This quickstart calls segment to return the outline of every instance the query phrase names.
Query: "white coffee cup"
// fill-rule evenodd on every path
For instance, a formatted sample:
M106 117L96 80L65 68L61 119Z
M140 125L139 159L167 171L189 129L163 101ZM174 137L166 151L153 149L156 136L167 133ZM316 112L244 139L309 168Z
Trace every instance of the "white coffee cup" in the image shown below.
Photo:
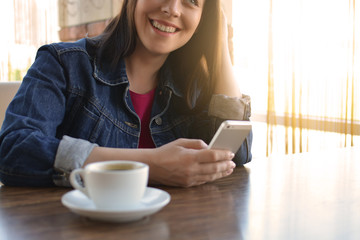
M90 198L98 209L109 210L124 209L135 205L141 201L146 189L148 181L149 168L147 164L131 161L114 160L116 161L108 161L92 163L88 165L83 169L76 169L71 172L70 177L70 181L73 187L81 191ZM81 176L83 184L79 183L80 178L77 176Z

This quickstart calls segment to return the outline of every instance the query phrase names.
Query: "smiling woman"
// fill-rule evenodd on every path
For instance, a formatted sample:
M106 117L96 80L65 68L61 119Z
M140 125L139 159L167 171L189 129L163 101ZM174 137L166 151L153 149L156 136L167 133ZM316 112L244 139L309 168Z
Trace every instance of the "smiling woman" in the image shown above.
M166 57L169 52L173 51L186 44L191 38L198 27L204 7L205 0L196 1L196 4L190 1L172 1L171 4L163 4L160 6L161 2L150 0L139 0L135 9L135 24L140 41L148 50L152 51L156 54L162 54ZM165 14L159 14L159 6ZM148 28L147 24L151 24L154 28ZM169 16L175 16L170 20Z
M119 159L143 162L150 166L149 183L188 187L206 183L230 175L235 167L251 161L252 132L249 134L237 152L218 149L209 149L207 145L220 124L225 120L250 121L250 97L240 92L233 74L227 42L228 38L219 0L204 1L165 0L124 0L121 11L98 37L87 37L71 43L55 43L41 47L18 92L8 108L0 134L0 179L5 185L58 186L70 185L68 177L72 170L85 166L89 163Z

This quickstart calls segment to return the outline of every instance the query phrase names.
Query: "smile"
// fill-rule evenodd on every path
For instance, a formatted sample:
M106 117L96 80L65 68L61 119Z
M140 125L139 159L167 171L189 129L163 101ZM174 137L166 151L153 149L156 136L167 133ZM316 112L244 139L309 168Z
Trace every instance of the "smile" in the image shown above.
M158 22L154 20L151 20L151 22L152 26L161 31L164 32L168 33L172 33L176 32L177 29L174 27L168 26L164 26L166 25L161 24Z

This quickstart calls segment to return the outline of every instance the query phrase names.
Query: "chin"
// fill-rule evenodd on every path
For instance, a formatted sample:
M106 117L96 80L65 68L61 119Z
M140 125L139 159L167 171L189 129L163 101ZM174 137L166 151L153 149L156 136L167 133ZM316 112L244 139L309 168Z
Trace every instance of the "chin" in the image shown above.
M167 55L171 53L172 51L176 51L174 49L170 50L172 49L158 48L152 48L154 49L149 49L149 53L150 52L154 55L159 55L159 56L163 55Z

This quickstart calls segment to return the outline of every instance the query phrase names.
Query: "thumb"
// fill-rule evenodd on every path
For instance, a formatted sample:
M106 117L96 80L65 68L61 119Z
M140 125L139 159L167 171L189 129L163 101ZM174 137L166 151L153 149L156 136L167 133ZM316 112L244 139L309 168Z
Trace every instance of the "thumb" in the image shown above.
M192 149L198 149L198 150L202 149L206 149L208 146L203 140L197 139L188 139L182 138L175 141L178 143L176 144L185 148Z

